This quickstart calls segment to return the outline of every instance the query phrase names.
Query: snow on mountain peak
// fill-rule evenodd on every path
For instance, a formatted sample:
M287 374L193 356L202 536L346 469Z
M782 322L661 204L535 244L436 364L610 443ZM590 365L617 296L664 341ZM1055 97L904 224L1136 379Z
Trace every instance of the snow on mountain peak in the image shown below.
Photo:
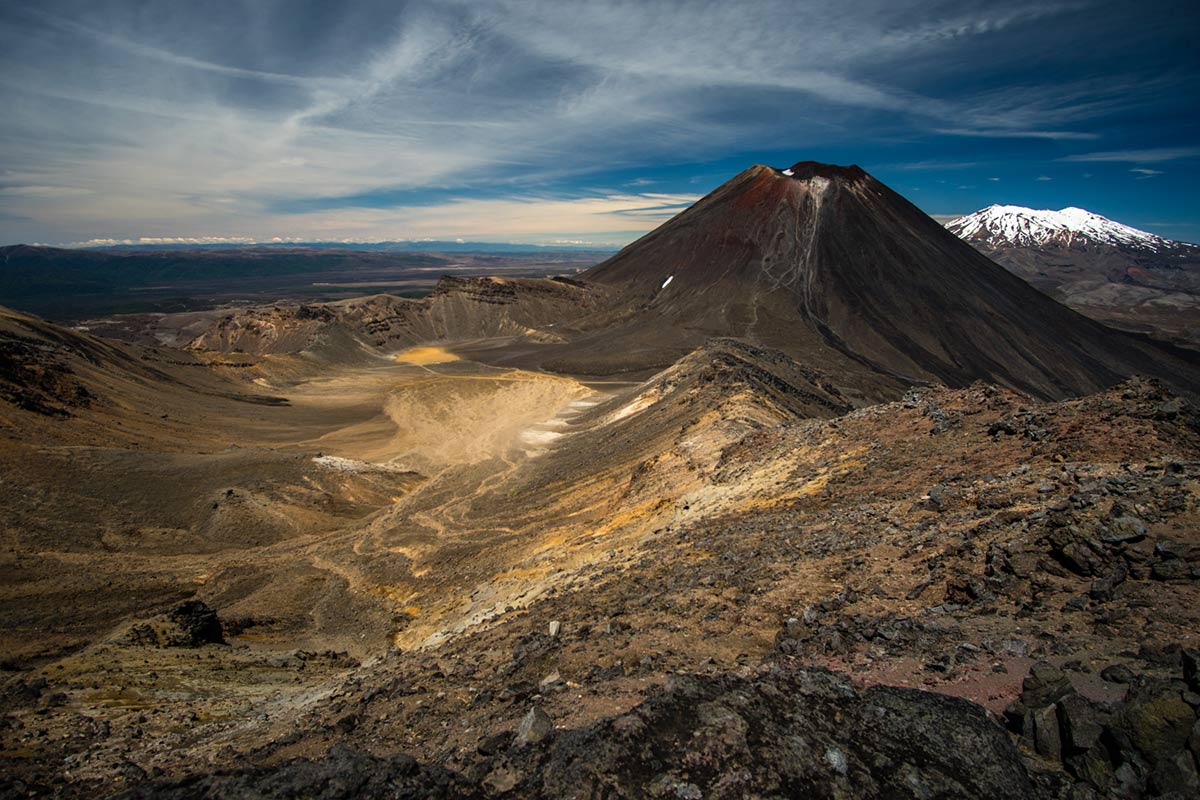
M993 205L950 222L947 227L960 238L984 242L992 246L1041 246L1049 244L1065 245L1094 243L1148 249L1156 249L1168 244L1167 240L1150 233L1121 224L1102 216L1078 207L1069 207L1059 210L1037 210L1019 206Z

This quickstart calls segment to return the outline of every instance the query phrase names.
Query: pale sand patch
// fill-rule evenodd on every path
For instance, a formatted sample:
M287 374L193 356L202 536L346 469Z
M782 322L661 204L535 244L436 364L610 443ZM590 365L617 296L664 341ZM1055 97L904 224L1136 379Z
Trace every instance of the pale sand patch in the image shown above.
M520 434L521 441L527 444L534 445L547 445L564 435L563 433L549 430L527 429Z
M442 377L422 383L403 386L391 394L384 404L384 410L395 426L395 432L389 441L379 443L391 457L366 459L388 463L426 473L451 465L476 463L502 454L521 439L523 432L530 431L538 440L548 432L538 431L572 402L589 393L588 389L570 379L515 371L492 378L482 376Z
M611 414L605 422L607 424L619 421L635 414L652 406L657 398L652 393L646 393L638 396L628 403L616 411Z
M300 442L329 456L433 474L449 466L475 463L504 454L510 448L531 445L519 436L524 429L553 430L566 427L566 419L580 410L574 403L595 393L573 379L519 370L501 370L460 359L444 373L432 368L409 369L407 364L367 369L352 369L313 379L289 389L293 418L315 421L324 430ZM438 353L440 348L419 348Z
M421 366L451 362L459 360L459 357L441 347L424 346L409 348L395 355L394 360L400 363Z

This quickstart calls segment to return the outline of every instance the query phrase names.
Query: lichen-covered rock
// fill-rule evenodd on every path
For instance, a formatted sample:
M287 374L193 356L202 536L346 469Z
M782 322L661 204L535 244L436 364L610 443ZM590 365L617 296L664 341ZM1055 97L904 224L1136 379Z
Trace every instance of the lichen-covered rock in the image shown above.
M520 746L541 742L548 737L553 730L553 724L548 715L539 708L535 707L526 714L518 728L515 743Z
M1171 758L1176 753L1184 749L1197 714L1182 698L1180 692L1169 685L1155 683L1138 687L1109 727L1113 737L1124 752L1135 752L1152 764Z
M1024 683L1025 690L1006 713L1025 746L1053 762L1060 760L1065 771L1079 782L1073 790L1077 796L1168 798L1197 796L1200 789L1197 754L1200 749L1200 721L1189 699L1194 697L1183 681L1136 675L1125 666L1110 666L1101 673L1105 679L1130 686L1127 698L1112 705L1089 700L1073 690L1061 671L1046 663L1035 664ZM1187 650L1183 653L1184 675L1191 675Z

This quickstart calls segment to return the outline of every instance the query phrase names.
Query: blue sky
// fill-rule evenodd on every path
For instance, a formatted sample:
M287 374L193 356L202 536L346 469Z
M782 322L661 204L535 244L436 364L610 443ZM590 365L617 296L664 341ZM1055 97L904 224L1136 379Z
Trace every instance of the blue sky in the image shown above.
M0 242L80 243L101 240L375 240L428 238L616 245L631 241L753 162L784 166L803 159L859 164L934 216L949 217L997 203L1059 208L1074 204L1165 236L1200 241L1200 15L1193 2L994 2L907 0L656 2L501 0L494 2L386 2L45 0L0 8Z

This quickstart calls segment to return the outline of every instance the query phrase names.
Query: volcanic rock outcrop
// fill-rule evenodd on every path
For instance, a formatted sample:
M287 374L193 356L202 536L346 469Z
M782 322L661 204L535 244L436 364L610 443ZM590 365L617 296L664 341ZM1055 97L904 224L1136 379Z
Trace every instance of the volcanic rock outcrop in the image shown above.
M978 706L959 699L903 688L873 687L859 693L844 677L822 670L787 671L765 667L752 676L717 678L683 675L669 680L665 689L629 713L579 730L563 731L531 746L489 749L462 776L431 768L405 757L379 758L337 747L321 762L298 760L275 768L242 770L194 777L172 784L146 784L124 796L128 798L284 797L359 798L469 798L503 796L534 798L788 798L911 798L980 796L1017 799L1049 796L1037 791L1014 746Z
M554 332L540 329L593 310L599 293L568 279L485 278L462 278L443 276L432 294L420 301L383 294L332 303L295 306L270 306L222 315L189 343L195 350L244 351L258 354L306 351L342 361L362 348L386 351L400 349L420 342L498 337L529 337L534 341L559 341Z

